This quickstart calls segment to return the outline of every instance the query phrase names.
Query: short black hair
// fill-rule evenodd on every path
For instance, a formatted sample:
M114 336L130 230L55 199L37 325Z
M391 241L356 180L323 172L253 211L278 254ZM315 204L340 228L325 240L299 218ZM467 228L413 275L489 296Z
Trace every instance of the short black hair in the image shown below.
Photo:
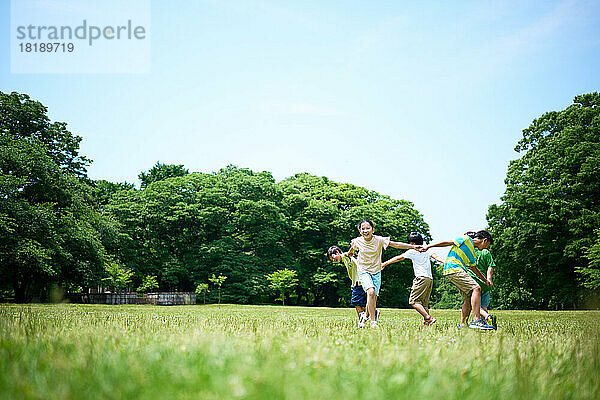
M328 249L327 254L328 258L331 258L334 254L341 253L342 253L342 251L340 247L333 245L335 246L332 246Z
M491 245L493 243L493 239L491 233L486 230L481 230L475 233L473 238L484 239L488 239Z
M413 243L417 245L422 245L424 241L422 235L416 232L411 232L408 237L407 241L409 242L407 243Z
M374 226L373 222L367 219L362 219L357 225L357 229L359 230L361 229L361 225L365 222L367 222L374 230Z

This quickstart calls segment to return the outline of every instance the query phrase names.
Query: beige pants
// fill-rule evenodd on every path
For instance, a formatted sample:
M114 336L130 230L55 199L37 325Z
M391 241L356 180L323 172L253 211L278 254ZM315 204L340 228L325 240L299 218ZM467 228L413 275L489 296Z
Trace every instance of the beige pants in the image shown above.
M409 298L409 304L419 303L425 307L428 307L428 304L432 289L433 285L433 281L431 278L418 276L414 278Z
M460 271L455 273L447 275L445 276L458 288L459 292L464 299L469 299L474 288L479 287L479 286L475 280L467 273L463 271Z

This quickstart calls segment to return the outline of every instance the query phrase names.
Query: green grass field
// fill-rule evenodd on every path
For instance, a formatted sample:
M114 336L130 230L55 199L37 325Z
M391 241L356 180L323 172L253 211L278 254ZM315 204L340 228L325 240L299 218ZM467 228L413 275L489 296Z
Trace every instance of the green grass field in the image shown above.
M442 310L431 313L439 320L435 327L421 328L417 312L410 310L382 309L379 329L356 329L354 310L348 309L224 305L170 307L138 306L68 305L0 305L0 399L236 399L319 399L326 400L356 398L391 399L600 399L600 312L499 311L499 330L484 332L456 328L460 311Z

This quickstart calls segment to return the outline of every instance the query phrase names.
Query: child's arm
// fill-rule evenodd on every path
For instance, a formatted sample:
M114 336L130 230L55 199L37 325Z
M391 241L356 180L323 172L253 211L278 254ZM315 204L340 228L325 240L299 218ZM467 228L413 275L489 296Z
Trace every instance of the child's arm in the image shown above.
M430 244L424 247L424 249L426 252L429 248L434 247L444 247L451 246L455 243L452 241L442 241L432 244Z
M355 244L354 240L351 241L351 246L349 250L345 253L350 257L352 257L354 256L354 252L358 249Z
M492 286L492 282L477 268L475 264L471 265L468 267L488 286Z
M445 260L440 257L436 254L431 252L430 257L439 262L443 264L445 263Z
M382 264L382 270L387 266L393 263L395 263L404 259L406 258L401 255L398 255L386 261Z
M390 241L388 246L395 248L404 249L413 249L417 250L417 249L421 248L421 246L413 245L401 242Z
M354 250L354 248L350 248L346 253L342 253L345 255L349 257L353 257L354 255L355 248Z
M492 279L493 271L493 267L489 266L491 267L488 267L487 272L487 278L490 283L492 282L491 279ZM491 286L493 285L489 285L487 286Z

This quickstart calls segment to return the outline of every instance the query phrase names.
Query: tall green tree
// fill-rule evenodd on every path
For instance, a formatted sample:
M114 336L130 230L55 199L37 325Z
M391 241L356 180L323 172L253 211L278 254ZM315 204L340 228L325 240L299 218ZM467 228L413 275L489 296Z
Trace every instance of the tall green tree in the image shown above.
M86 166L90 164L91 160L79 154L79 145L82 138L69 132L65 122L51 122L47 114L47 108L39 102L31 99L28 95L15 92L8 94L0 92L0 133L9 135L14 138L27 140L31 142L44 144L46 154L52 159L61 170L79 177L86 177Z
M208 280L214 285L218 287L218 304L220 304L221 300L221 289L227 277L222 275L216 276L213 274Z
M105 270L107 274L107 277L102 279L105 285L111 288L115 292L121 291L130 286L134 273L132 270L128 269L121 265L117 262L113 261L110 261L105 264Z
M266 275L266 277L269 282L269 288L279 294L278 300L282 300L282 305L285 305L286 294L292 291L294 287L298 284L297 272L294 270L290 270L285 268L283 269L277 270L270 274Z
M492 251L501 270L495 279L504 307L533 308L572 308L577 306L582 294L580 279L585 284L596 275L590 274L577 275L577 271L585 271L595 267L586 256L586 251L594 245L595 236L594 231L600 224L600 94L594 93L575 97L573 104L561 111L555 111L544 114L523 131L523 137L514 149L523 155L509 164L506 181L507 186L501 204L489 206L488 221L495 239Z
M51 123L46 115L47 108L25 95L14 93L7 95L0 92L0 269L1 285L12 288L17 301L23 301L34 294L39 296L51 281L62 285L88 287L98 283L104 274L103 261L106 255L106 247L115 243L118 227L110 215L101 213L94 203L90 186L86 182L85 167L90 161L78 154L80 138L71 134L64 123Z

